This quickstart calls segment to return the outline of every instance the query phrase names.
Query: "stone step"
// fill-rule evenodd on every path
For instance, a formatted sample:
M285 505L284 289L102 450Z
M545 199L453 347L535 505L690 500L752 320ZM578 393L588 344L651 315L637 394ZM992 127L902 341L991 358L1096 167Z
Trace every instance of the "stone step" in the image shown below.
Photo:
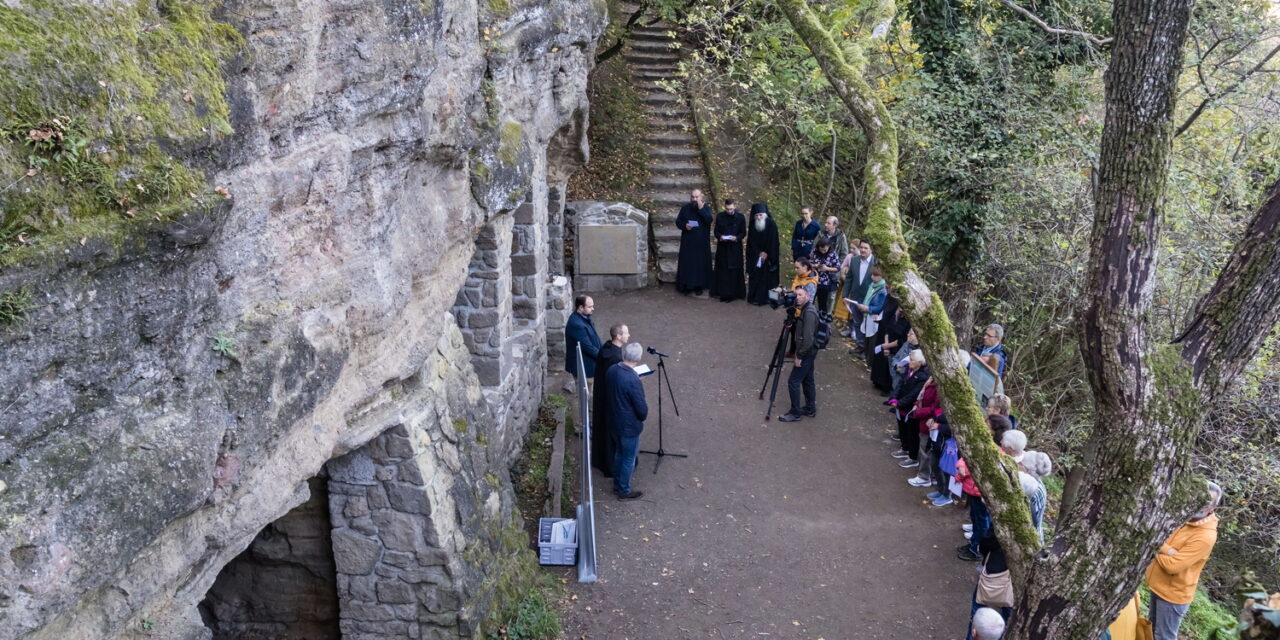
M675 28L669 25L662 23L658 23L653 25L638 24L632 27L631 34L633 38L646 37L656 37L669 38L668 33L675 33Z
M701 157L700 150L694 146L689 147L665 146L649 149L650 156L655 159L660 158L666 160L687 160L701 162Z
M666 131L664 132L653 132L647 133L644 137L643 142L652 149L658 149L669 145L680 146L697 146L697 139L693 133L682 131Z
M653 40L635 39L630 42L629 46L631 51L636 52L676 53L678 57L679 48L679 42L672 40Z
M674 67L676 63L680 60L679 54L674 51L642 51L628 50L623 54L625 59L630 63L652 65L665 64Z
M663 115L661 116L651 116L648 120L648 125L651 130L659 130L692 131L692 123L686 119L673 117Z
M647 104L661 106L668 106L674 103L680 102L684 99L681 96L663 91L651 91L643 94L640 97L641 102Z
M629 68L634 72L673 72L678 66L675 61L668 61L638 60L629 64Z
M705 180L701 175L692 176L686 175L669 176L657 175L650 175L647 182L649 187L660 189L683 190L688 190L704 188Z
M692 160L682 161L678 161L658 160L650 163L650 167L651 171L661 174L683 174L693 172L700 175L705 172L705 168L701 162Z
M683 102L678 103L673 103L667 107L663 107L651 105L645 111L646 119L652 119L677 118L682 119L689 118L690 114Z
M659 224L655 225L651 224L653 236L655 242L674 241L678 242L681 236L680 230L675 228L673 224ZM651 217L651 220L655 219Z
M667 240L656 242L656 254L659 259L671 259L678 258L680 245L679 239L673 240Z
M676 278L677 260L659 260L657 277L660 283L674 283Z

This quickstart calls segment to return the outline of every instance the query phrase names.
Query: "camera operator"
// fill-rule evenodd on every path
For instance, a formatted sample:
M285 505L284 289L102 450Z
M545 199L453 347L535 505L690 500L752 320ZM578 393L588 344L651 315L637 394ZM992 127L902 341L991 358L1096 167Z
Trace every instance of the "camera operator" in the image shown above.
M795 327L795 343L794 366L788 378L788 388L791 404L790 411L778 417L781 422L798 422L803 416L816 417L816 399L815 362L818 350L815 340L815 334L818 322L818 312L813 303L814 290L813 285L795 286L795 306L798 311L798 320ZM804 407L799 406L802 387L805 401Z

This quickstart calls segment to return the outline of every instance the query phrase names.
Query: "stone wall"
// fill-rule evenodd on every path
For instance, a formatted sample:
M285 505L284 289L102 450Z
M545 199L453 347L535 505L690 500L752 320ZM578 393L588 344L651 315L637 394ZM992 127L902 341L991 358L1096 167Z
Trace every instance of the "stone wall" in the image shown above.
M23 324L0 332L0 408L0 639L209 638L197 608L224 569L269 525L309 498L308 480L396 428L411 438L416 465L439 469L448 493L433 489L419 514L437 530L458 599L457 622L395 617L420 633L473 634L492 596L482 576L495 570L494 542L509 523L512 499L505 469L538 402L547 361L547 311L564 290L549 293L557 257L548 221L559 219L564 179L585 156L585 82L603 24L603 4L591 0L483 2L226 0L217 14L244 38L243 52L224 66L234 134L172 149L231 197L168 221L129 227L123 238L89 236L42 260L0 268L0 291L29 286L38 304ZM402 570L380 527L359 533L355 516L344 528L385 545L374 571ZM354 605L373 602L349 584L339 591L343 625L359 622ZM470 428L450 441L454 420L465 420Z

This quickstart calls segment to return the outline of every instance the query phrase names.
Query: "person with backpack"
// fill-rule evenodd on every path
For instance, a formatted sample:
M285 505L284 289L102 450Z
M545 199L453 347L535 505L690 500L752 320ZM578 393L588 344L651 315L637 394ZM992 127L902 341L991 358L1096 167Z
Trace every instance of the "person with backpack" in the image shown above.
M817 339L819 320L818 312L813 303L812 288L805 286L794 287L796 298L795 306L799 311L799 317L794 330L795 340L794 366L788 379L788 389L791 403L789 411L778 418L783 422L797 422L803 417L816 417L816 397L815 364L819 347ZM803 408L800 403L802 387L805 403Z

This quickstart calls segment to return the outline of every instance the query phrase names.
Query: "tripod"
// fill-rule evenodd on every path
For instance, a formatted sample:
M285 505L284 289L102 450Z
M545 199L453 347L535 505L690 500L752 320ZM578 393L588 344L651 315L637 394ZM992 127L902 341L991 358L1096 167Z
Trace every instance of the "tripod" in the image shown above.
M794 330L795 319L790 316L790 312L788 309L788 316L784 321L776 347L771 358L765 380L758 397L763 400L765 388L768 386L770 377L773 377L773 383L769 398L769 402L765 415L765 420L770 421L775 401L782 370L784 366L786 350L789 343L789 339Z
M672 453L666 452L663 446L663 408L662 397L663 385L665 381L667 393L671 398L671 402L677 416L679 416L678 407L674 398L665 364L664 356L658 352L659 361L657 366L658 388L658 425L659 443L657 451L640 450L639 453L655 455L656 459L653 473L656 474L663 458L669 456L674 457L687 458L688 454ZM650 349L651 354L655 351Z

